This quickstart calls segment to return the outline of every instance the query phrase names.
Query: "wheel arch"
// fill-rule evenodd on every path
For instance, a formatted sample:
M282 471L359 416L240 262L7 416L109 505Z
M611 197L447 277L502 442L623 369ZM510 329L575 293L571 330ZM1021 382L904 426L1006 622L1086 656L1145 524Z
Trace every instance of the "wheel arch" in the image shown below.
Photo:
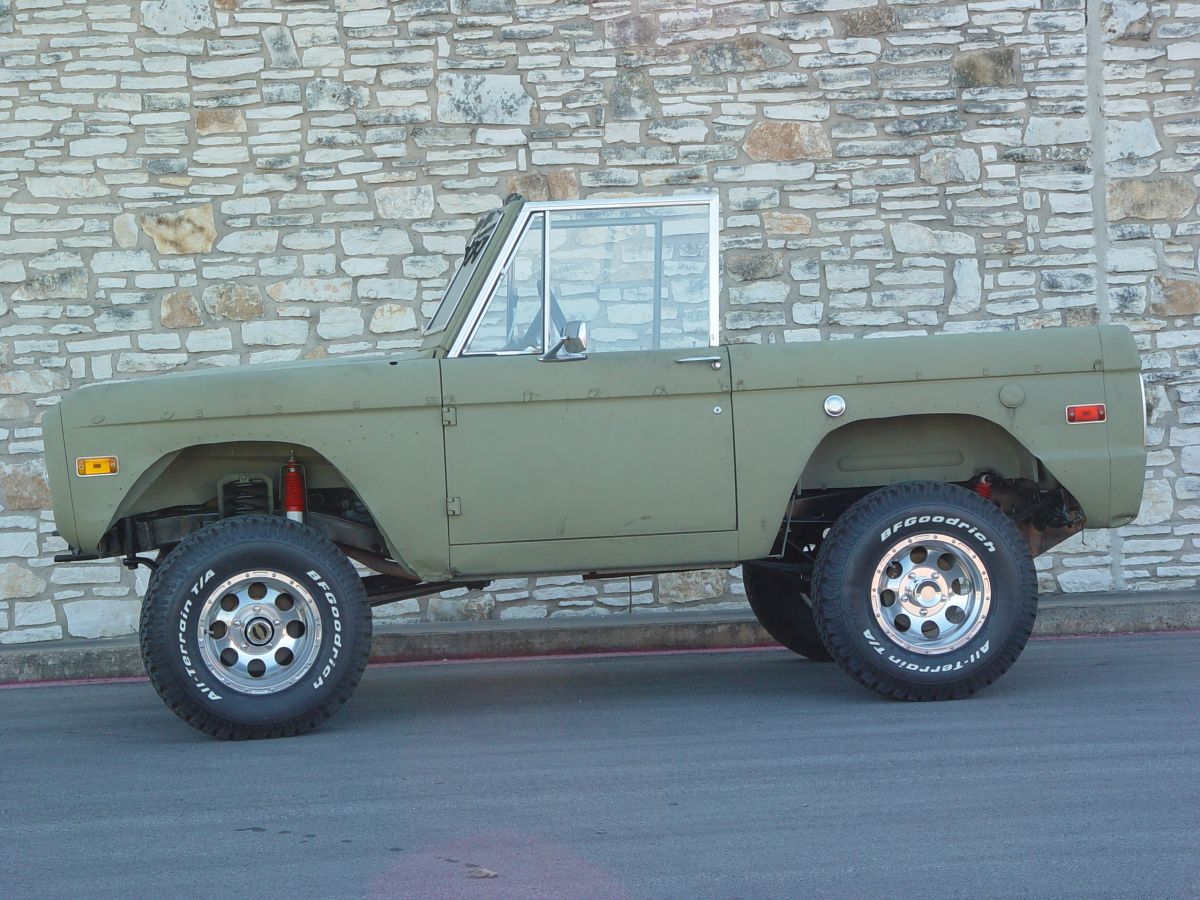
M932 413L860 418L842 423L825 434L793 471L795 480L788 483L789 497L777 495L778 517L770 527L778 527L768 551L768 541L761 541L745 559L783 553L786 538L822 532L820 522L831 523L858 497L892 484L925 481L970 485L984 472L997 482L996 501L1014 510L1023 507L1041 490L1063 496L1064 508L1087 511L1081 495L1074 493L1075 478L1060 480L1045 458L1002 425L990 419L967 413ZM1072 514L1070 526L1050 527L1018 522L1033 554L1037 555L1083 528L1084 516ZM1061 466L1068 476L1074 476L1069 466Z
M162 455L144 469L128 490L107 524L110 528L121 519L172 507L203 504L215 498L218 481L229 474L263 474L271 477L277 487L280 467L293 455L305 468L306 483L309 488L345 487L355 490L354 486L336 465L320 452L304 444L263 440L248 440L191 444Z
M1009 478L1026 478L1037 482L1044 476L1044 467L1037 456L1008 431L991 420L967 414L945 413L860 419L848 422L828 433L816 446L796 480L801 491L882 486L900 481L932 481L965 482L984 470Z
M260 477L271 484L271 510L279 514L282 494L281 470L292 457L304 467L305 485L311 502L317 493L345 488L375 521L368 526L359 519L350 521L310 511L308 519L347 553L366 550L375 562L391 558L407 574L404 563L387 544L387 537L380 528L374 511L345 471L316 449L301 443L264 440L252 440L191 444L161 456L140 473L106 523L100 543L101 552L116 556L173 546L178 538L215 520L222 510L219 495L223 481L241 476ZM162 521L162 516L168 517L166 535L154 530L154 520ZM168 524L176 521L184 523L176 528ZM226 502L223 514L231 516Z

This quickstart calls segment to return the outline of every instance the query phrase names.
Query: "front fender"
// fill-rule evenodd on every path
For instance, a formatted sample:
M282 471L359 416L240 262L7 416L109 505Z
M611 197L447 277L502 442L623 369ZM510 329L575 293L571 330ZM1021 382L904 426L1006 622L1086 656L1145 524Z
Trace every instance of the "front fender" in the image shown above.
M215 496L215 482L207 478L173 477L170 485L155 487L175 456L188 448L221 445L270 444L310 449L330 463L370 510L392 553L423 579L449 578L448 541L445 523L445 481L438 363L432 358L343 360L198 373L88 386L67 397L61 405L64 457L112 455L120 459L120 472L111 476L80 477L66 472L69 487L54 499L60 518L69 506L75 525L72 535L60 529L74 548L86 554L96 553L103 535L124 514L144 508L147 492L159 491L176 503L203 503ZM241 471L235 452L230 459L230 473ZM54 484L64 480L60 471Z

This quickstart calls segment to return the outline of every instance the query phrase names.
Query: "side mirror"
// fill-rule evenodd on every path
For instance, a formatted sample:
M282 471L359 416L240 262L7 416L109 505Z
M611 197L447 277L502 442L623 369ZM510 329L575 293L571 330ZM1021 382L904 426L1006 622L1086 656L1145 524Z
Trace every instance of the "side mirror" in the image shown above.
M562 346L569 354L580 354L586 352L588 336L586 323L581 321L571 321L565 324L562 341Z
M540 361L569 361L586 359L587 341L587 327L585 322L579 321L570 321L565 324L562 338L546 353L540 357Z

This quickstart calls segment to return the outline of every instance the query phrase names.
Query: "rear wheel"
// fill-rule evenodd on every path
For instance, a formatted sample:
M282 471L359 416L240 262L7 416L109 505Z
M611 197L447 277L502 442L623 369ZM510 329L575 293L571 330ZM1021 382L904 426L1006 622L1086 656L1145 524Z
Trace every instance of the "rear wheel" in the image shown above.
M190 725L212 736L235 739L295 735L315 728L347 700L360 679L369 654L372 626L369 606L361 580L344 556L324 537L298 523L274 516L245 516L221 521L188 538L169 554L152 579L142 610L141 648L149 679L168 706Z
M912 701L964 698L999 678L1019 656L1031 633L1037 609L1036 576L1028 549L1012 521L990 502L961 487L937 482L914 482L886 487L859 500L838 519L819 552L813 584L814 616L817 628L833 657L853 678L884 695Z
M788 569L755 562L743 564L743 582L749 604L757 619L770 636L790 650L811 660L824 661L831 659L817 632L807 591L808 585L805 579Z

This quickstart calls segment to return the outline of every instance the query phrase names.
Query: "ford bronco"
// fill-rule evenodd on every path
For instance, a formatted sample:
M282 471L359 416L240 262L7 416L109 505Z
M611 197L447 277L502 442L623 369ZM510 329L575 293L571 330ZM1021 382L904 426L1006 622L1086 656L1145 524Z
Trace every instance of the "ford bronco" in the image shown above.
M835 660L857 681L889 697L921 701L964 697L991 683L1014 663L1030 635L1038 603L1033 557L1085 527L1121 527L1138 513L1144 475L1144 395L1134 341L1123 327L1099 327L782 344L720 342L718 200L711 196L531 203L515 195L479 221L417 351L187 373L81 387L44 417L56 528L71 547L58 561L116 557L152 568L139 628L148 677L169 707L193 727L228 739L290 735L318 726L350 696L367 664L375 605L515 575L573 573L596 577L742 565L749 603L768 633L804 657Z

